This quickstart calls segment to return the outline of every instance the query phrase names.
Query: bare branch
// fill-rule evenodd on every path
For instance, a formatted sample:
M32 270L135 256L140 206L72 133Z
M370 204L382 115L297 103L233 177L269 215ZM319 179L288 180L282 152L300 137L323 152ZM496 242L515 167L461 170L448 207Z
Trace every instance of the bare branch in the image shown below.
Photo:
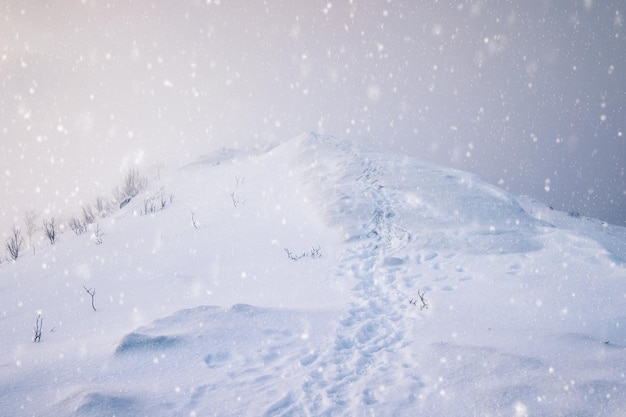
M321 250L321 246L317 246L319 247L312 247L310 254L311 258L318 258L322 257Z
M237 206L242 203L241 202L239 195L234 192L233 192L230 194L234 207L239 207Z
M43 318L39 314L36 320L36 324L34 328L35 335L34 336L34 342L38 343L41 339L42 326L43 322Z
M84 285L83 287L87 293L91 296L91 301L92 307L94 311L97 311L94 304L94 298L96 293L95 288L93 288L87 289Z
M195 229L199 229L200 228L200 224L199 223L196 219L195 216L195 214L192 210L191 215L192 223Z
M296 255L292 252L289 249L285 248L284 249L289 259L294 260L292 261L297 261L303 258L309 257L313 259L322 257L321 250L321 246L316 246L318 247L313 246L310 251L306 252L306 251L298 255Z
M429 307L428 301L424 298L426 293L426 291L424 291L421 295L419 290L418 289L418 295L422 304L420 307L420 310L426 309L430 308Z

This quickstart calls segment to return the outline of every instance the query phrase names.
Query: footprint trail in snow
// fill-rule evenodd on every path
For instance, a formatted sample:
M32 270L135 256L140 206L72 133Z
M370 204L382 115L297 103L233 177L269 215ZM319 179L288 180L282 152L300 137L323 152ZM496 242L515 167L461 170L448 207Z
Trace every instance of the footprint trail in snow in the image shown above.
M362 174L358 176L353 193L364 195L372 205L363 212L372 214L370 221L363 224L362 233L340 264L346 266L337 272L337 276L351 276L358 283L352 291L352 301L349 309L338 325L333 348L320 357L304 388L306 396L302 403L307 404L310 415L363 415L372 410L390 412L387 399L394 399L391 403L403 407L415 401L421 385L419 371L410 361L410 354L404 350L413 340L412 335L413 323L407 319L407 310L412 307L406 293L399 290L397 282L401 282L403 258L408 256L407 246L411 241L411 234L393 222L395 215L392 202L376 168L367 160L361 164Z

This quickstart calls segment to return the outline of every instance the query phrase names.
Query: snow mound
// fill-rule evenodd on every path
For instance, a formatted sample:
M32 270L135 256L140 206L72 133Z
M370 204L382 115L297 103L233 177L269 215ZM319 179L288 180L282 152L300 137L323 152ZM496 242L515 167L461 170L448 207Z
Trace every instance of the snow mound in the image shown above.
M161 350L169 348L181 343L182 341L180 338L168 336L157 336L153 337L139 333L131 333L122 340L116 350L118 354L141 350L144 351Z
M90 393L85 395L81 403L76 409L75 415L80 416L101 416L105 415L126 416L133 415L131 410L138 409L139 402L134 398L127 396L123 396L111 394L99 393Z
M109 372L128 372L132 375L141 374L148 380L159 381L164 374L167 379L159 382L170 387L166 392L146 394L144 388L130 384L123 384L124 399L91 393L86 396L76 415L102 415L95 412L106 409L110 403L118 416L124 406L129 410L144 410L139 404L147 395L152 397L150 403L164 409L177 405L170 411L171 415L240 415L241 410L248 410L249 415L273 415L283 409L304 410L295 406L294 401L301 394L294 388L303 383L320 354L317 347L326 345L334 331L333 319L338 312L261 308L239 303L228 309L204 306L182 310L140 328L124 337L117 347L115 355L107 365ZM120 389L119 380L108 389ZM265 411L257 407L264 403ZM240 404L233 410L233 404Z

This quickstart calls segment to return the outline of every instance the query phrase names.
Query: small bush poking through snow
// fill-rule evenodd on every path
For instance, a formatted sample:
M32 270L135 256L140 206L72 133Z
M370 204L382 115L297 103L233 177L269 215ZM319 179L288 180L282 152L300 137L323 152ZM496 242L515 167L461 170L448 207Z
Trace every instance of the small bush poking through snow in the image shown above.
M129 169L124 179L123 183L121 187L117 187L114 194L115 194L118 201L122 202L128 197L133 197L137 196L140 192L146 188L148 184L148 180L143 176L135 169Z
M321 251L321 247L319 246L317 247L312 247L310 251L306 251L301 253L300 255L296 255L288 249L286 248L284 249L287 254L288 258L294 261L297 261L303 258L308 257L315 259L315 258L319 258L322 256Z
M171 204L172 204L174 197L172 194L166 196L162 187L158 194L144 199L144 206L141 212L142 215L144 215L156 213L164 209Z
M43 229L45 234L51 245L53 245L56 243L57 235L57 228L55 223L55 219L53 217L48 220L44 219L43 222Z
M419 307L420 307L420 310L428 309L429 307L428 300L425 299L426 290L422 293L418 290L419 301L422 303ZM418 300L416 299L410 299L409 303L417 307L418 305Z
M15 226L12 229L11 233L7 239L6 244L6 248L12 260L17 260L19 256L22 246L23 240L21 236L21 230Z
M35 332L33 341L37 343L41 341L41 334L42 330L43 318L39 315L38 315L34 329L34 333Z
M96 293L95 288L90 288L88 289L87 287L83 286L84 290L91 296L91 304L94 311L97 311L95 307L94 300L95 295Z
M76 235L80 235L86 232L87 230L87 225L84 221L79 219L75 217L72 217L69 222L68 224L71 229Z

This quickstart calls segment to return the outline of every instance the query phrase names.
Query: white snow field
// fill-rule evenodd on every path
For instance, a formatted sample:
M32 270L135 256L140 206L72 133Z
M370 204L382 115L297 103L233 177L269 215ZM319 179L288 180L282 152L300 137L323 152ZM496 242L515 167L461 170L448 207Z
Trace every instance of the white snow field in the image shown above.
M0 266L0 416L626 416L626 229L559 212L531 199L518 199L468 173L440 167L402 156L366 151L352 143L310 133L260 152L221 151L151 182L149 189L111 216L97 222L103 235L63 233L54 246L44 245ZM142 216L146 200L163 194L166 207ZM33 342L38 314L43 320L40 343ZM93 310L87 289L95 289Z

